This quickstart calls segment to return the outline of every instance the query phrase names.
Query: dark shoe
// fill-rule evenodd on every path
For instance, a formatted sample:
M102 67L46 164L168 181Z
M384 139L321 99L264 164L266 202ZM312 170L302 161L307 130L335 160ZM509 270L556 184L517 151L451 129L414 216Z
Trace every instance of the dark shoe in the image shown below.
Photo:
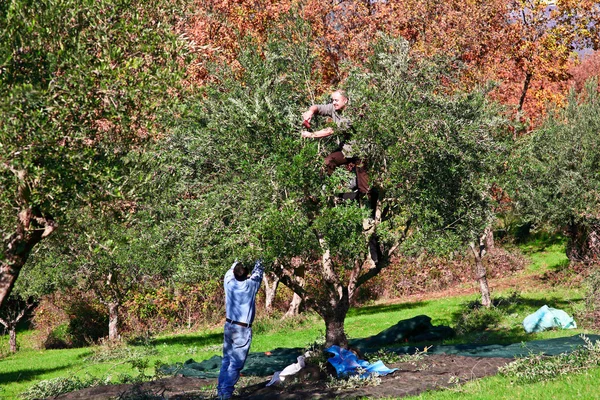
M359 200L363 195L363 194L357 191L352 191L354 192L345 193L341 193L337 195L338 197L339 198L343 200Z

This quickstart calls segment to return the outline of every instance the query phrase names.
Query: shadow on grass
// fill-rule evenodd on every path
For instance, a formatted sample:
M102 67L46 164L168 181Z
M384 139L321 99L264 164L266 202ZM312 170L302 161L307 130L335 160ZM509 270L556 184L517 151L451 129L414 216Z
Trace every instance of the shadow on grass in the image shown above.
M32 380L37 377L41 375L49 373L63 370L72 368L68 365L63 366L51 368L42 368L36 369L20 370L9 372L4 372L0 373L0 384L4 384L12 382L20 382Z
M584 300L583 298L574 298L566 299L558 297L553 296L548 298L540 299L533 299L521 298L517 304L507 307L506 310L508 312L520 312L528 310L533 312L545 305L546 305L552 308L562 309L567 307L571 307L572 304L580 302Z
M223 340L223 333L213 333L209 334L194 336L177 336L158 339L152 340L151 344L155 346L160 345L192 345L201 347L213 345L222 344Z
M369 306L358 308L353 308L348 311L347 317L351 317L363 315L372 315L381 313L398 312L396 311L408 310L422 307L428 304L430 302L408 302L406 303L395 304L387 305L381 305Z
M455 343L474 343L485 344L489 343L502 344L509 344L532 340L531 335L526 332L520 323L515 326L508 328L498 326L506 315L515 314L524 319L528 315L536 311L544 305L558 309L570 309L573 303L582 302L583 298L566 299L555 296L540 299L524 298L516 292L506 297L499 297L493 300L494 307L488 309L482 308L478 301L465 302L460 309L452 314L453 325L457 327L457 332L464 331L450 342Z

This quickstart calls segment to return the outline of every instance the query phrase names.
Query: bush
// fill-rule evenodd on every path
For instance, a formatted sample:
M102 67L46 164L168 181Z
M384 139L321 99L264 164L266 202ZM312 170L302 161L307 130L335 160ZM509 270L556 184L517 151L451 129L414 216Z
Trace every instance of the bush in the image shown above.
M482 307L479 302L471 306L464 312L458 316L455 327L456 333L459 335L463 335L475 332L482 332L489 328L497 326L502 319L504 314L502 310L496 307Z
M588 326L593 329L600 329L600 270L597 266L591 270L586 269L584 284L585 289L586 287L585 304L582 310L576 314L580 325ZM580 266L581 266L581 263L576 263Z
M454 315L455 329L458 335L465 335L475 332L481 332L491 328L496 328L506 315L512 313L521 301L521 297L519 293L515 291L504 297L498 297L494 299L491 307L487 308L482 306L479 300L468 302L463 305L463 311L459 312Z
M221 320L224 316L224 299L222 281L214 279L200 282L196 284L185 284L179 285L174 289L158 282L154 285L157 289L133 294L131 298L124 303L123 322L124 331L129 335L138 335L153 332L176 329L184 327L191 328L202 323L214 323Z
M49 349L77 347L81 347L97 341L108 334L108 319L105 309L92 294L75 290L64 293L45 296L36 310L33 319L34 325L39 334L38 339L39 347Z
M474 265L472 258L469 254L454 254L447 257L441 257L422 252L418 257L396 257L391 264L376 277L363 286L358 296L353 300L355 305L380 298L395 298L420 293L442 290L467 281L475 280L473 271ZM524 267L526 261L522 254L516 251L508 251L501 248L495 248L493 252L488 253L484 259L488 272L488 278L499 278L520 270Z

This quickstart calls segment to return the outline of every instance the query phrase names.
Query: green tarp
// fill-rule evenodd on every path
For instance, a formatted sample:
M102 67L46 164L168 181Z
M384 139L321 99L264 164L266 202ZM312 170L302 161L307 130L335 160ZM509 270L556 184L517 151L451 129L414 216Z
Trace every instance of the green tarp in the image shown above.
M409 319L400 321L395 325L377 334L367 338L350 340L350 347L356 348L364 353L375 352L382 348L400 354L413 354L417 351L423 351L425 346L418 347L412 346L398 346L402 343L437 341L454 337L454 332L451 328L443 326L432 326L430 317L422 315ZM465 356L513 358L535 354L556 355L574 350L578 347L585 345L583 339L578 336L534 341L504 345L494 344L476 344L442 345L427 346L427 354L451 354ZM249 376L268 376L297 361L297 357L303 353L303 348L278 348L266 353L250 353L241 374ZM214 378L218 377L221 361L221 356L215 356L202 362L197 362L191 359L181 364L163 367L160 371L166 374L198 377L203 378ZM588 335L589 339L593 341L600 340L600 336L594 335Z
M253 376L268 376L273 374L274 372L283 370L288 365L297 362L297 357L302 354L303 349L299 348L293 348L289 349L283 348L278 348L268 352L271 354L261 353L249 353L245 366L242 371L242 375ZM201 362L196 362L192 359L188 360L182 364L178 364L161 368L161 372L166 374L197 377L202 378L218 378L222 357L218 356L214 356L211 358Z
M533 354L537 355L541 354L549 356L553 356L571 352L579 347L583 347L585 343L581 336L575 335L576 336L542 340L537 340L525 342L502 345L496 344L473 344L443 345L428 347L427 354L451 354L465 356L513 358L518 357L525 357ZM400 354L413 354L417 351L422 351L425 347L405 346L401 347L388 347L386 350ZM600 335L586 335L593 342L600 340Z

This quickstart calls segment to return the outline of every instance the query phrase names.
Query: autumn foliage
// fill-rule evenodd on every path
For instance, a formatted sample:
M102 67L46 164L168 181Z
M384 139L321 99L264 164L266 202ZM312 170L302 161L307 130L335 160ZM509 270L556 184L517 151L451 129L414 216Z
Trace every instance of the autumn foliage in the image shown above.
M211 79L208 64L212 62L235 64L242 40L251 40L259 49L277 27L291 24L294 19L301 18L309 24L314 62L312 68L319 80L317 93L343 82L350 65L364 65L371 44L382 33L405 37L411 44L413 56L433 59L443 57L462 71L460 82L447 82L450 88L467 88L493 81L498 83L491 95L496 99L511 106L523 118L535 123L543 115L548 103L562 104L568 89L572 84L571 72L577 61L576 49L598 48L599 7L592 1L561 0L554 3L546 0L452 0L441 2L422 0L404 0L385 2L375 2L367 0L338 0L325 2L316 0L253 1L249 0L198 0L196 11L188 26L188 34L196 44L198 62L190 72L192 79L201 84Z

